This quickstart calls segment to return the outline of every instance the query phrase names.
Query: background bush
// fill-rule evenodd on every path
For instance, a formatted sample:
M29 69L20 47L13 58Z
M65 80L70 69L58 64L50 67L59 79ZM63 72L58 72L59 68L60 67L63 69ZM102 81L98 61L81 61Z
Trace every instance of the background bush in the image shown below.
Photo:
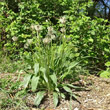
M76 52L76 56L80 59L81 59L86 56L87 58L84 60L83 65L87 67L88 69L93 70L93 68L96 72L102 69L104 69L104 65L109 59L110 61L109 53L110 55L109 48L110 48L109 43L109 25L105 25L108 21L101 18L97 18L91 19L88 15L88 8L93 6L93 2L92 1L84 2L77 0L71 1L73 0L50 0L52 1L47 0L43 1L44 0L24 1L15 1L9 2L8 0L5 2L0 2L0 8L1 6L0 15L0 39L1 43L0 44L0 48L6 53L11 56L12 60L14 58L20 57L18 56L26 52L30 52L34 51L36 44L35 45L36 32L32 32L31 25L34 24L38 24L42 25L43 29L41 33L42 38L46 37L47 31L47 27L52 26L56 29L54 33L56 37L57 35L57 41L59 40L60 32L59 34L60 28L64 27L61 23L59 26L59 19L63 16L65 16L67 20L66 27L66 35L75 46L77 51ZM27 48L25 48L27 43L28 39L32 39L33 41L31 45ZM11 3L16 4L13 8Z

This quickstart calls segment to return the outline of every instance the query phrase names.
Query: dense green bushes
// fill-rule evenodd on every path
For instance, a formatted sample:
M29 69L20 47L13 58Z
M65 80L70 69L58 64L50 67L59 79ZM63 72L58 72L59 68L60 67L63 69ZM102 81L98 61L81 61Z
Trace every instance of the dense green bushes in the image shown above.
M100 18L95 18L97 19L91 20L89 17L85 16L81 16L75 21L76 20L71 20L70 23L71 27L70 25L71 36L72 35L74 40L72 41L75 41L75 45L77 46L78 50L79 54L80 52L80 57L88 56L88 58L84 61L88 64L90 64L87 66L93 70L94 69L98 70L103 69L104 69L104 63L105 63L110 59L109 55L110 45L109 30L109 26L106 25L107 20L106 22L105 20ZM92 66L92 67L90 66L91 64Z
M7 4L1 2L0 19L0 26L1 30L0 31L1 35L0 40L1 38L0 48L1 48L7 53L12 55L12 56L19 53L23 54L26 51L34 51L34 47L36 46L35 42L34 42L36 38L36 31L32 31L31 25L35 24L35 25L39 24L42 25L42 31L39 35L43 38L48 35L47 34L47 29L49 26L53 26L55 30L54 34L57 38L55 42L59 40L61 35L60 29L66 26L66 37L70 37L67 39L71 38L71 42L74 44L77 49L76 53L79 58L87 56L89 57L84 61L87 64L92 65L92 68L99 70L104 68L104 63L110 59L109 54L109 26L106 25L107 20L106 22L104 19L98 18L91 20L91 18L87 16L87 10L86 12L87 7L88 7L92 6L92 2L86 2L86 3L75 0L74 2L69 0L61 1L63 0L55 1L56 0L50 1L46 0L46 1L39 0L37 1L33 0L35 1L30 1L24 2L22 1L17 3L18 7L18 12L16 13L12 10L8 10L11 9ZM61 24L59 24L59 20L61 16L65 16L67 21L65 26ZM32 41L31 45L28 45L28 41L32 40L30 41Z

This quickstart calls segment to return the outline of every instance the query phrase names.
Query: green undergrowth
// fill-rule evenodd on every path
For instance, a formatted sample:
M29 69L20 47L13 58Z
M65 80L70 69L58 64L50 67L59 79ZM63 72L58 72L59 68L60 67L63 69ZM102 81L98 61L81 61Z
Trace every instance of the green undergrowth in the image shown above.
M24 61L20 59L11 59L8 55L0 53L0 74L3 73L13 73L18 72L23 70L25 66Z
M17 94L19 93L19 89L20 81L15 80L14 83L12 80L13 78L14 77L9 74L8 76L4 78L0 78L0 110L29 110L29 106L28 108L25 102L22 98L23 97L18 96ZM24 95L27 93L23 92L23 96Z

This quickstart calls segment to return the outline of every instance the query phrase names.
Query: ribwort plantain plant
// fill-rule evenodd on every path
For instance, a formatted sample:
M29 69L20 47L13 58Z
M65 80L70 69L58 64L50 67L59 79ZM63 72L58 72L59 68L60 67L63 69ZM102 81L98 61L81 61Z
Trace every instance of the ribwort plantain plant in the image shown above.
M36 48L36 52L32 55L31 56L31 60L29 60L29 64L32 70L34 71L30 72L27 72L27 73L22 84L26 90L26 88L30 87L33 92L37 92L37 95L35 99L35 105L38 106L41 102L45 95L49 95L47 96L53 95L53 101L55 106L57 106L59 101L59 98L64 98L66 97L66 93L65 95L64 91L70 94L71 97L75 97L75 96L72 92L71 88L80 88L72 85L73 84L65 83L64 84L65 80L67 80L68 76L73 76L75 67L79 62L74 61L73 58L69 57L73 54L73 48L74 48L72 44L67 43L66 34L66 30L61 32L61 44L59 45L55 44L57 43L53 43L54 38L53 40L52 35L56 36L53 34L53 30L55 30L51 27L48 27L48 34L46 35L50 35L42 39L41 40L38 36L40 34L40 30L39 32L37 31L37 39L39 39L40 40L36 40L39 45ZM65 29L66 25L64 24L66 21L64 18L65 22L62 22ZM60 21L61 23L61 20Z

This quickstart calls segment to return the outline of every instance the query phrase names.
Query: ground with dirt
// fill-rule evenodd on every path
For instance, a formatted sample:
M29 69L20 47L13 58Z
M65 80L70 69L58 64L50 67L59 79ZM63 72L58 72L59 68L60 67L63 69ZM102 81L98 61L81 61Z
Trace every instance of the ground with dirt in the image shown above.
M56 108L54 108L53 102L51 97L51 99L47 98L44 100L40 106L40 109L38 109L34 106L34 102L35 94L28 93L24 98L27 108L25 107L24 107L25 109L17 107L18 108L7 108L1 110L3 110L7 109L8 110L41 110L41 108L45 108L43 110L74 110L110 110L110 79L100 78L96 76L92 75L88 76L81 76L81 80L80 81L75 83L75 85L81 85L86 88L84 89L86 90L77 91L73 91L74 93L79 95L77 99L78 100L70 100L72 101L66 100L61 100L58 107ZM12 74L0 74L0 79L7 78L12 75L11 81L16 81L17 78L17 74L16 76ZM1 92L0 90L0 97L5 97L7 96L3 95L3 91ZM14 98L14 97L15 96L11 97ZM22 81L22 78L21 79Z

